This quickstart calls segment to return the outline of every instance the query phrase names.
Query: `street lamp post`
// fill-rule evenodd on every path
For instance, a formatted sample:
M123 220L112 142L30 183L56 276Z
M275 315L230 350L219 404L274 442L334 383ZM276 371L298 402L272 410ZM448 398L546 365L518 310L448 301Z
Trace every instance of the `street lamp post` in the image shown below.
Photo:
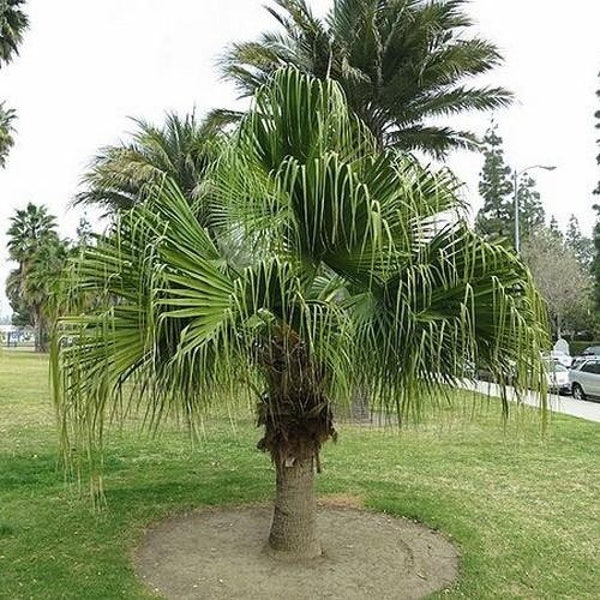
M515 170L514 175L513 190L514 188L514 200L515 222L514 228L515 242L515 250L518 255L520 252L520 225L519 221L520 217L519 191L518 180L520 176L533 169L543 169L551 172L557 168L555 166L537 165L532 165L519 171Z

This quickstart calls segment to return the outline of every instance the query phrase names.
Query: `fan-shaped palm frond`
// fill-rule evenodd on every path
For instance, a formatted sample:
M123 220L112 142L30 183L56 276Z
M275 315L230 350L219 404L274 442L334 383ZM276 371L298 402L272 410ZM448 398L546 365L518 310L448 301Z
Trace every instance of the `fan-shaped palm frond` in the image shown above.
M335 436L332 418L336 403L348 401L354 388L368 380L380 409L397 413L400 419L423 401L424 395L459 380L470 363L482 363L500 374L507 364L517 364L516 387L541 374L539 351L545 342L541 303L527 271L515 256L478 238L466 226L454 179L446 172L433 174L394 150L380 151L370 131L351 113L338 83L314 79L293 69L283 69L258 91L252 107L212 167L202 194L209 214L199 221L176 184L168 179L149 193L146 200L115 223L113 233L88 252L78 267L74 285L106 298L94 311L63 319L54 352L56 393L66 441L90 443L128 391L133 402L146 407L149 425L155 426L172 413L184 414L191 425L213 401L250 392L257 394L259 423L266 429L259 446L271 453L277 469L278 493L270 540L273 547L312 556L319 548L314 527L313 469L324 441ZM304 481L307 501L291 500L290 477ZM245 249L242 261L237 253L223 253L222 236Z

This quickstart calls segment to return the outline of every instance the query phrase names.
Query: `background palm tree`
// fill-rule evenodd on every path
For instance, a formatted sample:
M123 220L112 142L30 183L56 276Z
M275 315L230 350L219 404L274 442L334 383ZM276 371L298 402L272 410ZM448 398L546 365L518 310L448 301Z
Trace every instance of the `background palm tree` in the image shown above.
M93 160L83 179L86 190L77 195L75 202L79 204L92 204L102 206L110 212L129 209L144 198L147 189L167 176L176 182L188 200L192 202L212 155L215 136L214 129L210 123L198 123L194 114L181 117L172 113L167 115L164 125L159 127L142 120L135 120L138 130L134 134L131 142L103 148Z
M28 26L28 19L19 7L24 4L24 0L3 0L0 4L0 68L5 64L9 63L18 52L18 47L22 41L23 34ZM7 156L14 143L13 137L15 113L11 108L5 108L4 102L0 102L0 168L4 168Z
M79 444L87 444L92 456L106 421L119 413L125 389L133 405L147 406L147 424L153 428L174 413L185 417L192 428L209 405L249 394L257 399L258 420L265 430L258 447L270 453L276 470L276 499L269 541L274 549L307 558L321 553L315 520L314 472L319 470L320 447L335 434L333 412L337 403L348 401L356 384L369 381L377 410L395 412L400 420L432 394L437 397L464 376L470 363L485 365L501 378L509 365L516 365L516 388L541 375L540 350L547 339L541 320L543 308L526 269L515 256L478 238L467 226L454 179L447 172L433 174L394 150L381 151L367 128L350 113L339 85L287 69L279 72L257 93L253 109L247 114L213 166L202 200L208 208L203 223L196 218L183 193L169 180L115 224L113 233L86 252L73 285L106 300L87 313L77 313L63 320L53 353L55 388L66 456ZM247 249L241 262L214 242L222 232ZM440 213L456 215L443 226L436 220Z
M473 110L491 110L507 105L513 96L503 88L470 86L467 81L501 64L500 54L493 44L474 36L468 36L472 21L464 12L465 0L335 0L332 8L322 22L314 16L305 0L273 0L278 9L267 8L284 31L266 33L256 42L234 44L221 61L223 73L237 84L243 95L250 95L277 69L287 64L322 79L330 77L339 82L346 93L350 106L371 130L381 146L388 145L407 150L422 150L439 158L454 148L474 148L474 135L467 131L455 130L439 122L449 116Z
M10 274L6 283L6 293L14 313L14 320L21 325L29 325L34 328L36 351L47 351L48 329L52 291L62 271L67 258L67 244L58 237L55 217L48 213L47 207L29 203L25 209L17 210L15 215L10 220L11 224L7 232L9 257L19 265Z
M7 245L10 258L20 264L26 264L30 262L48 240L56 236L56 218L48 212L47 206L41 205L36 205L30 202L25 209L17 210L15 214L10 220L10 226L7 232L9 239Z

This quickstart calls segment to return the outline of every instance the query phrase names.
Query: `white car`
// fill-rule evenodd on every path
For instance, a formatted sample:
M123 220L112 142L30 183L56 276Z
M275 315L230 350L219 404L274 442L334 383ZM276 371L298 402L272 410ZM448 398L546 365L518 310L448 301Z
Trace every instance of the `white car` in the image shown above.
M569 378L569 370L559 362L555 360L546 361L546 373L548 389L552 392L559 393L568 393L571 389L571 384Z
M571 383L571 392L574 399L584 399L588 396L600 397L600 357L596 356L582 360L577 366L569 371L569 379Z

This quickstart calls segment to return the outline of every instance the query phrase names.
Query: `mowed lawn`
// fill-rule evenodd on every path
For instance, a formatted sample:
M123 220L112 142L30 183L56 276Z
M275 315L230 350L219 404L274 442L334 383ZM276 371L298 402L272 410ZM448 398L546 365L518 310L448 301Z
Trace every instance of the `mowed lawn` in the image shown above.
M406 516L440 529L457 544L461 553L461 575L458 587L438 597L483 599L488 598L600 599L600 425L555 415L545 440L539 434L539 421L532 411L517 414L504 427L496 401L467 395L458 396L452 408L445 408L399 434L391 431L340 424L340 442L325 447L319 495L350 496L369 508ZM205 439L192 448L186 435L170 429L154 440L128 429L110 434L106 451L104 482L109 509L95 514L84 491L79 495L76 484L66 484L57 462L57 440L49 391L47 358L29 352L0 350L0 599L104 599L153 597L135 578L130 557L146 525L168 514L201 506L269 501L273 491L273 476L268 457L254 449L259 435L249 415L238 417L234 428L225 417L208 424Z

